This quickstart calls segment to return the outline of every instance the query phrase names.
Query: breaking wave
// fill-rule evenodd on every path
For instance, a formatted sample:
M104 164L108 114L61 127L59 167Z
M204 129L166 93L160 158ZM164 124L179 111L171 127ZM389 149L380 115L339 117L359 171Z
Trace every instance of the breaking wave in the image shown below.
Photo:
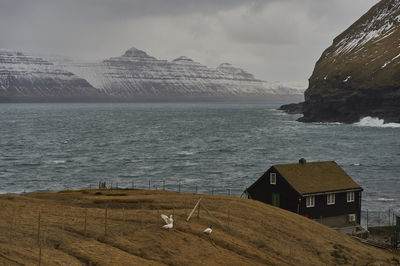
M389 201L393 201L396 199L388 198L378 198L378 201L388 202Z
M392 128L400 128L400 124L398 123L384 123L384 120L382 119L371 117L368 116L363 118L358 122L354 124L360 126L373 127Z

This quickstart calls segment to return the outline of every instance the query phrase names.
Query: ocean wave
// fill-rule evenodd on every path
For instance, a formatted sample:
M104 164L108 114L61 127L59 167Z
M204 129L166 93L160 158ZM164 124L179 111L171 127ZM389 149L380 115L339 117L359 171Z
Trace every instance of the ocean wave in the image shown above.
M50 163L55 164L62 164L66 163L66 160L60 160L62 159L58 160L53 160L49 161Z
M358 122L354 124L360 126L373 127L392 128L400 128L400 123L385 123L383 119L381 119L368 116L363 118Z
M389 201L393 201L396 199L388 198L378 198L378 201L388 202Z

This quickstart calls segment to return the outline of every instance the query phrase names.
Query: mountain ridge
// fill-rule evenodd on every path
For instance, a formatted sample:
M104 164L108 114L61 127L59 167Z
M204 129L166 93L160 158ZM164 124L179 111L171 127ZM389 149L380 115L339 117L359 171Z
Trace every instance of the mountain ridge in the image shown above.
M181 56L171 61L158 59L137 48L132 47L119 56L111 57L98 62L87 63L60 56L36 56L8 50L0 50L0 101L142 101L248 101L289 102L295 100L302 100L305 86L298 83L267 82L257 79L251 74L228 63L222 63L216 68L210 68L185 56Z
M85 80L68 71L59 69L49 62L39 57L29 56L22 53L4 49L0 49L0 102L9 101L16 101L28 99L35 101L41 101L47 99L54 101L58 101L62 99L67 99L73 101L79 99L86 99L102 98L102 94Z
M230 64L224 63L214 69L208 67L185 56L181 56L171 61L158 59L137 48L133 47L126 51L123 55L106 59L98 63L66 63L60 62L59 66L84 78L96 88L119 99L132 100L221 100L274 100L295 98L302 99L302 91L297 87L292 88L288 85L262 81L242 69L235 67Z
M400 123L400 2L395 0L383 0L375 5L348 28L334 39L332 45L326 49L316 63L314 70L309 80L309 85L305 93L305 101L302 107L303 116L298 120L304 122L335 122L354 123L367 116L383 119L386 123L393 122Z

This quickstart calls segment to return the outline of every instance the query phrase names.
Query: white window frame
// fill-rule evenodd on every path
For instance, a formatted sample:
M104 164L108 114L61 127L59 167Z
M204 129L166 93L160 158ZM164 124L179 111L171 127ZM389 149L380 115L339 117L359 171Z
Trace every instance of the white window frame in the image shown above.
M270 173L270 184L276 185L276 173Z
M349 214L348 217L349 222L355 222L356 220L356 214Z
M347 193L347 202L354 202L355 200L355 193L354 191L350 191L348 192Z
M335 193L331 193L327 194L327 205L334 205L335 203Z
M315 207L315 196L307 196L306 199L306 206L307 208L314 207Z

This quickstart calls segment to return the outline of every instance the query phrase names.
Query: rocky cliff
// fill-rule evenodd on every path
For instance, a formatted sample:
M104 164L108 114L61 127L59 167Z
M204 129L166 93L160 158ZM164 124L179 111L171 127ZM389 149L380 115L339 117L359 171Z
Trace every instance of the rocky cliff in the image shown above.
M43 101L52 100L56 101L61 100L79 100L99 98L102 94L85 80L67 71L58 69L51 63L39 57L27 56L22 53L8 50L0 50L0 102L11 101Z
M214 69L201 64L183 56L171 61L157 59L138 49L132 48L125 52L122 56L110 58L99 63L67 63L54 61L59 66L84 78L91 84L114 99L132 101L168 100L172 101L187 100L260 100L273 101L303 100L303 88L289 84L265 82L256 78L251 74L241 69L225 63Z
M377 117L388 122L400 122L400 0L382 0L334 40L332 45L324 51L321 57L317 62L314 70L309 80L309 86L305 93L305 101L303 107L303 117L298 120L306 122L321 121L331 122L336 121L348 123L355 122L366 116Z

